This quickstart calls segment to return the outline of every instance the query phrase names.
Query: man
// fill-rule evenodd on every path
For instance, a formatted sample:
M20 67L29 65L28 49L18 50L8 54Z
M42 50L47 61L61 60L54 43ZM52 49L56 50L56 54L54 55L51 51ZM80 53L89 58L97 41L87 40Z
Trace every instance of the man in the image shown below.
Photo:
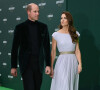
M12 46L11 57L11 73L13 76L17 76L17 58L19 55L19 62L20 70L23 80L24 90L40 90L41 85L42 81L42 75L44 67L44 59L46 63L46 67L45 72L46 74L50 74L50 45L49 36L48 32L47 25L42 23L38 21L37 22L39 15L39 8L36 4L32 3L28 5L26 9L27 11L28 16L28 20L16 26L14 33L14 37Z

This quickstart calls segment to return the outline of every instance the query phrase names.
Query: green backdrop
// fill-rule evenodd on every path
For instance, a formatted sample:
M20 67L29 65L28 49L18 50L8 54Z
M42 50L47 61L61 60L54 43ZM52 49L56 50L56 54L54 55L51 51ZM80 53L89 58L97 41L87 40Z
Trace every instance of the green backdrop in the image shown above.
M74 23L77 29L80 33L80 48L82 55L83 70L81 74L80 75L80 79L79 86L80 84L79 90L100 90L100 11L99 13L100 8L99 3L100 5L100 0L68 0L68 9L72 14L74 19Z
M80 38L79 42L80 44L80 48L82 56L83 70L80 75L79 86L79 90L100 90L100 70L99 72L100 66L100 44L99 40L100 36L100 32L99 28L100 24L100 15L99 8L100 10L99 3L100 5L100 0L56 0L34 0L35 3L39 5L40 11L40 16L39 20L47 24L48 26L49 31L50 35L50 41L51 39L51 35L53 32L58 30L58 26L60 22L60 16L62 11L68 10L72 15L74 19L74 24L80 34ZM3 0L1 1L0 2L0 84L5 87L11 88L17 90L23 90L21 77L19 73L19 67L18 70L18 76L19 77L15 78L10 75L10 61L12 41L14 28L16 24L20 23L26 20L27 19L27 15L25 9L26 5L33 2L33 0ZM42 85L41 90L49 90L51 82L51 78L48 76L44 74L43 81ZM57 55L58 57L58 52Z

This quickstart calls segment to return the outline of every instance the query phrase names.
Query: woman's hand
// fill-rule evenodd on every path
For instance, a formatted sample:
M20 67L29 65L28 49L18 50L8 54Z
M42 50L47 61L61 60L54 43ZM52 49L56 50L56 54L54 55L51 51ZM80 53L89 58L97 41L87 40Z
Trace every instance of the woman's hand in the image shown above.
M82 70L82 67L79 63L78 68L78 73L79 75Z
M54 72L52 67L51 70L50 77L53 78Z

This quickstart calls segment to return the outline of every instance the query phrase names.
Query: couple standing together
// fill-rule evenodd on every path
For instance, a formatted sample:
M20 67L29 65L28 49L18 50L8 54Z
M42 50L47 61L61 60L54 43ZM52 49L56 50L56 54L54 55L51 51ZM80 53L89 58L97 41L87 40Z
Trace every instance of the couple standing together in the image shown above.
M52 77L52 81L50 90L78 90L79 73L80 73L82 69L81 58L81 54L79 48L78 40L79 34L75 29L73 25L73 20L71 14L68 12L63 12L61 16L61 23L59 27L61 29L58 31L53 33L52 36L52 49L50 54L50 43L48 30L47 25L38 21L39 13L39 8L37 4L32 3L28 5L26 9L27 10L28 18L25 22L22 23L17 25L15 28L13 41L11 53L11 73L13 76L17 76L17 56L19 60L19 62L20 70L23 81L24 90L40 90L42 82L42 76L44 68L44 61L46 64L45 73L51 76ZM60 54L55 65L55 69L53 71L54 58L55 60L56 52L56 45Z

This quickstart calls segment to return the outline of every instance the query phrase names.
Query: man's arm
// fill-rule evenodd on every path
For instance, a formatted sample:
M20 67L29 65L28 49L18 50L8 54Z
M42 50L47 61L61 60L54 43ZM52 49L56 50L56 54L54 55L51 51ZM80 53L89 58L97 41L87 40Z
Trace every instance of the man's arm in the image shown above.
M47 26L46 25L45 31L44 44L44 50L45 56L46 66L50 66L51 65L50 60L51 60L50 49L50 43L49 34Z
M11 54L11 73L13 76L17 76L17 68L16 70L17 66L17 60L18 54L19 40L19 34L17 26L14 31L14 35L13 40Z
M46 74L50 74L50 70L51 62L49 61L51 61L50 48L50 43L49 34L47 26L46 25L45 32L44 45L44 49L45 57L46 67L45 72Z

